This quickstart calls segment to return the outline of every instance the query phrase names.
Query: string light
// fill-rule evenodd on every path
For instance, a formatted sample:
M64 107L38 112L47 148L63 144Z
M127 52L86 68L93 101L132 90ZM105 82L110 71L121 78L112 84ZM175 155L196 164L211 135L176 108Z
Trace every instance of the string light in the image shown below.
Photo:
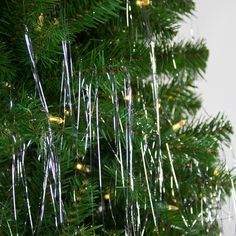
M151 1L149 0L136 0L136 4L138 7L142 7L151 5Z
M37 31L39 31L40 32L42 28L44 20L44 17L42 12L38 18L38 22Z
M79 171L86 173L90 173L91 171L89 166L81 163L77 163L76 165L76 169ZM85 183L84 181L83 185Z
M216 168L213 173L214 176L219 176L220 173Z
M183 128L185 125L186 124L186 120L182 120L172 126L173 131L178 131L178 130Z
M12 84L11 84L7 82L6 83L5 81L4 86L8 88L12 88L13 87Z
M176 211L180 209L176 206L172 205L168 205L168 210L171 211Z
M49 115L48 117L49 121L59 124L65 123L64 122L64 120L60 117Z
M66 109L65 108L64 113L67 117L68 116L70 115L70 111Z
M83 169L83 165L80 163L79 162L76 166L76 169L81 171Z
M105 201L106 200L110 200L110 194L108 193L107 192L104 196Z

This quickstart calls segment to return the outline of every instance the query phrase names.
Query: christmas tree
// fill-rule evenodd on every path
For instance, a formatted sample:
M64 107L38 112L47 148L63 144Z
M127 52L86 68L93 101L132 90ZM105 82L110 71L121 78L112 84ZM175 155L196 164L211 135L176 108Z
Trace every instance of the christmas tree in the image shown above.
M221 113L216 117L197 118L197 113L201 107L201 100L196 91L196 81L203 76L208 56L208 51L203 40L176 42L175 38L183 17L190 16L194 10L194 2L190 0L138 0L134 1L124 0L22 0L2 0L1 4L0 33L0 94L1 98L0 139L0 235L217 235L220 231L217 219L217 214L226 196L230 194L232 175L219 160L219 149L229 143L233 128Z

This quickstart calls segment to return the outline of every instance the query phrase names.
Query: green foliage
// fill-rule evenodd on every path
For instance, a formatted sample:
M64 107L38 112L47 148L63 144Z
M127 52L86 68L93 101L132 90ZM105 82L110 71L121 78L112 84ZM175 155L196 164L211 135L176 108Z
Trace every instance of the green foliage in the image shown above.
M83 0L79 1L43 0L25 0L21 2L14 0L3 0L0 11L0 106L1 110L0 125L0 235L47 235L131 235L211 235L217 235L220 231L217 221L208 221L209 211L216 219L216 213L226 196L230 194L230 182L233 176L218 159L219 151L222 145L229 145L232 128L229 122L223 115L207 118L196 118L201 105L201 98L196 92L196 80L202 77L205 71L208 53L204 40L174 42L182 16L190 16L194 9L194 2L190 0L153 0L151 5L140 8L132 0L128 9L128 20L126 1L116 0ZM49 109L50 114L46 114L39 99L32 75L32 65L27 50L24 37L26 25L29 29L38 73ZM155 43L154 49L157 65L158 93L160 124L160 134L158 128L157 110L154 105L155 95L152 74L153 63L150 59L150 41ZM65 96L66 80L61 87L62 73L69 75L71 94ZM71 67L68 73L63 65L64 58ZM66 42L68 53L63 53L62 42ZM31 226L28 203L31 208L33 231ZM132 86L132 101L130 105L130 88L126 90L127 86ZM62 209L63 223L59 219L60 205ZM73 111L69 110L68 97L72 102ZM55 163L56 167L56 174L50 169ZM41 220L43 202L45 211ZM77 123L78 109L81 120ZM47 187L44 182L48 173ZM16 213L14 209L14 196L16 204ZM49 115L53 115L54 121L50 120ZM54 190L57 197L52 198ZM161 180L162 174L163 169L163 187Z
M12 79L15 75L16 72L14 66L12 64L12 60L11 51L6 51L6 48L5 43L4 43L0 41L0 80L2 81L6 81L6 83ZM4 84L3 83L2 85L4 86ZM5 84L6 85L8 85L9 84Z

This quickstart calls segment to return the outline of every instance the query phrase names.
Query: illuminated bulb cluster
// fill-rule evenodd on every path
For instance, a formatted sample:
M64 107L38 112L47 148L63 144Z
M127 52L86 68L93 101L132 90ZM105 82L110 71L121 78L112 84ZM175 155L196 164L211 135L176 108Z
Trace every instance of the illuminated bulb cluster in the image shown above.
M185 125L186 124L186 120L182 120L172 126L173 131L178 131L178 130L183 128Z
M91 171L89 166L81 163L77 163L76 165L76 169L79 171L86 173L90 173Z
M105 193L104 196L105 201L106 200L110 200L110 194L109 193Z
M171 211L175 211L179 210L179 208L173 205L168 205L168 210Z
M149 0L136 0L136 5L139 7L143 7L151 5L151 1Z
M8 88L12 88L12 84L11 84L7 82L6 83L5 81L4 86Z
M66 109L65 108L64 113L67 117L68 116L70 115L70 111Z
M220 173L216 168L213 173L214 176L219 176Z
M50 122L53 122L59 124L63 124L64 122L64 120L60 117L49 115L48 118Z
M38 22L37 31L39 31L40 32L44 22L44 17L42 12L38 18Z

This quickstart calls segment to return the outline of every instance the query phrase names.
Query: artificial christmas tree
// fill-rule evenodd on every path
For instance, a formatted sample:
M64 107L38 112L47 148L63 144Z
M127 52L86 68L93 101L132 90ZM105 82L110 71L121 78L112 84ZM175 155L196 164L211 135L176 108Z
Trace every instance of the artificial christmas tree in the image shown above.
M201 106L201 100L195 91L196 87L195 82L205 71L208 51L203 41L189 42L174 42L182 16L190 16L194 8L194 2L190 0L167 1L89 0L84 1L42 0L7 1L3 0L1 4L0 47L1 110L0 143L0 198L1 206L0 235L217 235L220 231L217 221L217 212L229 191L232 176L218 160L218 151L221 146L228 143L232 129L228 121L221 115L212 118L202 119L196 118L196 114Z

